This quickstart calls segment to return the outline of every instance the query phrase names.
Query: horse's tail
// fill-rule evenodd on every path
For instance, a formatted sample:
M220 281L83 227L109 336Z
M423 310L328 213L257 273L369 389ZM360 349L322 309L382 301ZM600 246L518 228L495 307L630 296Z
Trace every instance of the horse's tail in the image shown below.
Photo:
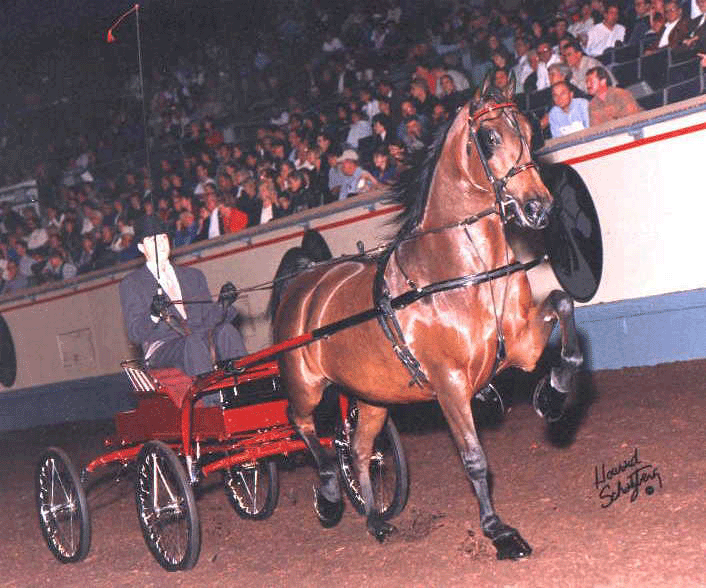
M312 263L331 259L332 255L326 242L317 230L309 229L304 234L301 247L293 247L286 251L277 269L273 282L272 292L267 309L267 316L273 320L283 294L292 279Z

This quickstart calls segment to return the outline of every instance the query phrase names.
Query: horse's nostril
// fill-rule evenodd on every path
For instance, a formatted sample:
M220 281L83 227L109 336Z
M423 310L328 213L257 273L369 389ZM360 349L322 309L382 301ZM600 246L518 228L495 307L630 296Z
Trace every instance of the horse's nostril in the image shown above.
M541 213L543 208L541 202L536 199L532 199L525 204L525 213L528 219L536 219Z

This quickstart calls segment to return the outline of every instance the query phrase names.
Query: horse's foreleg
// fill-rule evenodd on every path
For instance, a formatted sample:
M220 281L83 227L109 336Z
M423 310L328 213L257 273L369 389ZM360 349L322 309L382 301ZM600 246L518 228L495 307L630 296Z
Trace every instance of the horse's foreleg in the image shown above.
M322 525L328 528L336 525L341 520L344 506L337 471L337 465L334 455L322 446L315 429L314 410L321 398L322 392L318 394L296 394L296 386L289 387L290 399L288 411L290 420L310 450L317 466L319 478L319 485L314 487L314 507Z
M439 400L460 454L464 468L476 494L479 504L480 521L483 532L493 543L496 548L498 559L518 559L529 556L532 550L528 543L523 539L517 530L504 523L497 514L492 503L488 480L488 469L487 460L475 430L470 405L464 391L454 390L449 393L439 392Z
M387 536L395 530L394 526L381 519L376 507L370 474L370 464L375 439L384 426L388 412L386 407L374 406L359 400L357 401L358 417L357 424L351 446L355 471L360 485L361 495L365 504L365 512L368 531L380 542L384 541Z
M536 411L548 421L553 422L561 418L568 408L575 405L578 396L577 373L583 363L583 356L579 343L575 322L573 301L569 295L559 290L553 290L543 304L543 315L548 318L557 317L561 332L561 354L560 365L551 369L549 378L543 378L538 384L533 397L533 403Z

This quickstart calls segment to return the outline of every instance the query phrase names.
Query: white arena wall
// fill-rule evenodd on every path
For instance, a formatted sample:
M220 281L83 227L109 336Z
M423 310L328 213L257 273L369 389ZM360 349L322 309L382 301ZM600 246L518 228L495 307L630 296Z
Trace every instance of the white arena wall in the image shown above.
M700 174L706 140L706 98L699 98L630 117L615 123L549 142L538 154L538 160L572 164L586 182L597 208L603 232L604 268L602 283L594 299L577 309L577 320L587 352L587 366L594 370L643 365L706 357L706 267L698 254L703 246L706 200ZM73 420L109 417L132 402L128 382L119 372L120 359L136 356L125 335L116 287L123 275L139 264L135 262L61 283L35 288L22 297L0 297L0 312L12 334L17 356L17 378L12 388L0 389L0 430ZM193 265L205 272L213 293L227 280L242 288L270 281L285 250L300 243L302 232L309 227L320 230L336 256L356 252L359 239L370 249L395 232L390 223L397 209L385 204L379 195L365 195L179 250L175 256L177 263ZM269 325L263 314L270 294L264 291L243 295L236 303L244 319L241 328L250 352L270 344ZM529 272L534 286L539 293L557 286L549 267L545 264Z

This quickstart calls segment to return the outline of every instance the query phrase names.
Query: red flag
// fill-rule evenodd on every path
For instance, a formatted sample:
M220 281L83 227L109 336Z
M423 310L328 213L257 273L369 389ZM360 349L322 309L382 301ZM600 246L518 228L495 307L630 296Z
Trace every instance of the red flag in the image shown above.
M117 28L123 20L133 12L137 12L139 8L139 4L135 4L135 5L118 18L110 28L108 29L106 39L107 43L112 43L116 40L113 34L113 30Z

